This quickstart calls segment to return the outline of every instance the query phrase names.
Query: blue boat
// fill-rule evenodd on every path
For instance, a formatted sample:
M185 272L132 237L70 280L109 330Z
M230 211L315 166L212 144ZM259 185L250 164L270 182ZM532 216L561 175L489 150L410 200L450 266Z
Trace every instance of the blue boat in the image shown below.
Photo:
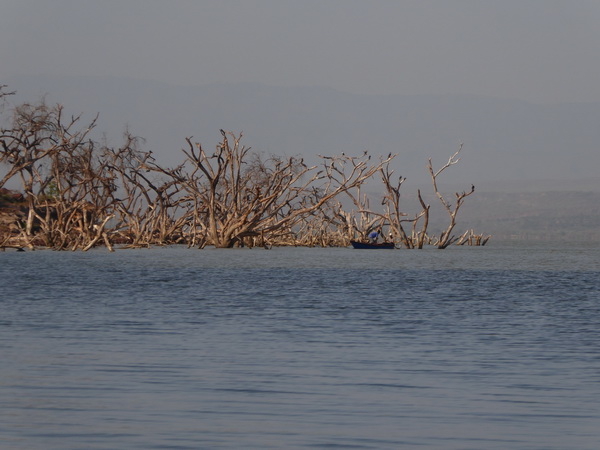
M356 241L351 240L350 242L353 248L356 249L394 249L396 245L392 242L374 243L368 243Z

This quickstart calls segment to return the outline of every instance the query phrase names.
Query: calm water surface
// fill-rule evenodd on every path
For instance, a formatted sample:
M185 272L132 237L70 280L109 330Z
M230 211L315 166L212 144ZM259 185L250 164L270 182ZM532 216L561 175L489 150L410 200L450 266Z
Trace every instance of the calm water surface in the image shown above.
M488 449L598 449L600 438L600 247L492 243L484 248L455 247L442 251L361 251L348 249L192 250L181 248L64 253L45 251L0 253L0 449L211 449L215 448Z

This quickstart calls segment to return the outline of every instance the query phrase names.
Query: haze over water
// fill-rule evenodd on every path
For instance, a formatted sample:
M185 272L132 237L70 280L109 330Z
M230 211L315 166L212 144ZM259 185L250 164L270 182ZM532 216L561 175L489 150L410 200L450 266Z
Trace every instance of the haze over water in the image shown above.
M368 252L348 249L196 250L177 248L117 251L0 253L0 437L6 449L127 448L326 448L595 449L600 441L599 382L600 257L598 248L494 244L481 248L454 247L444 250Z

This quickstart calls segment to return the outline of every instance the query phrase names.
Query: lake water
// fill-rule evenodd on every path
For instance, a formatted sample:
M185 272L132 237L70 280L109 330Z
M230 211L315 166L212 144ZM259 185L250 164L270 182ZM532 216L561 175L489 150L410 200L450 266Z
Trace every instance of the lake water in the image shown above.
M117 251L0 253L0 449L247 449L314 448L367 449L598 449L600 440L600 247L520 244L492 243L485 247L453 247L446 250L366 250L300 248L205 250L174 248Z

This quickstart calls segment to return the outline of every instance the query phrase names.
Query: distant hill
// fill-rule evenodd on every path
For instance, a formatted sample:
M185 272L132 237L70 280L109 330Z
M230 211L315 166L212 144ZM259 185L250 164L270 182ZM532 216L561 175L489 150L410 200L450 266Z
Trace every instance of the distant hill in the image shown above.
M318 154L359 153L367 149L375 154L400 153L397 163L399 172L411 180L426 179L425 165L428 157L433 157L435 166L440 166L464 141L463 160L448 173L447 180L474 182L483 187L492 181L571 180L597 176L600 159L600 103L542 105L477 96L401 95L354 95L327 88L311 87L286 88L251 84L218 84L184 87L157 82L105 77L70 77L24 76L0 81L18 92L15 101L32 101L46 94L48 102L61 102L72 112L83 113L89 118L100 112L99 131L106 131L116 145L125 126L147 140L147 147L163 160L173 164L181 159L179 151L185 144L185 136L192 136L208 148L218 143L220 128L245 133L245 143L257 150L284 155L301 154L309 158Z
M496 240L530 240L600 242L600 191L560 191L500 192L480 191L476 189L475 193L467 198L459 211L455 234L459 234L472 228L476 234L493 235L492 242ZM431 206L429 232L437 236L449 223L448 215L431 189L421 185L424 201ZM407 188L401 196L401 210L406 213L408 218L414 217L421 209L415 192ZM445 189L443 193L451 204L456 191ZM369 196L373 199L381 198L380 191L369 191ZM378 205L375 200L370 207L377 209Z
M442 175L440 182L447 190L462 190L475 183L477 191L465 204L461 218L477 231L508 237L548 236L552 238L598 236L600 195L600 103L579 103L546 105L476 96L401 95L354 95L327 88L311 87L285 88L253 84L216 84L185 87L157 82L105 77L70 77L24 76L0 80L18 94L10 102L34 101L45 95L49 103L63 103L70 113L82 113L89 121L100 112L98 133L106 132L111 144L118 145L125 126L146 139L146 148L152 150L161 164L174 165L182 160L181 149L189 135L209 149L219 141L219 128L245 133L244 142L255 150L287 156L300 154L315 162L317 154L354 153L370 150L372 154L400 153L395 164L397 173L408 178L405 191L407 202L419 186L427 186L429 181L425 165L430 156L436 167L442 166L463 141L462 161Z
M524 239L574 241L600 241L600 192L580 191L546 191L548 192L494 193L482 193L470 197L461 210L460 223L471 229L493 235L498 239Z

